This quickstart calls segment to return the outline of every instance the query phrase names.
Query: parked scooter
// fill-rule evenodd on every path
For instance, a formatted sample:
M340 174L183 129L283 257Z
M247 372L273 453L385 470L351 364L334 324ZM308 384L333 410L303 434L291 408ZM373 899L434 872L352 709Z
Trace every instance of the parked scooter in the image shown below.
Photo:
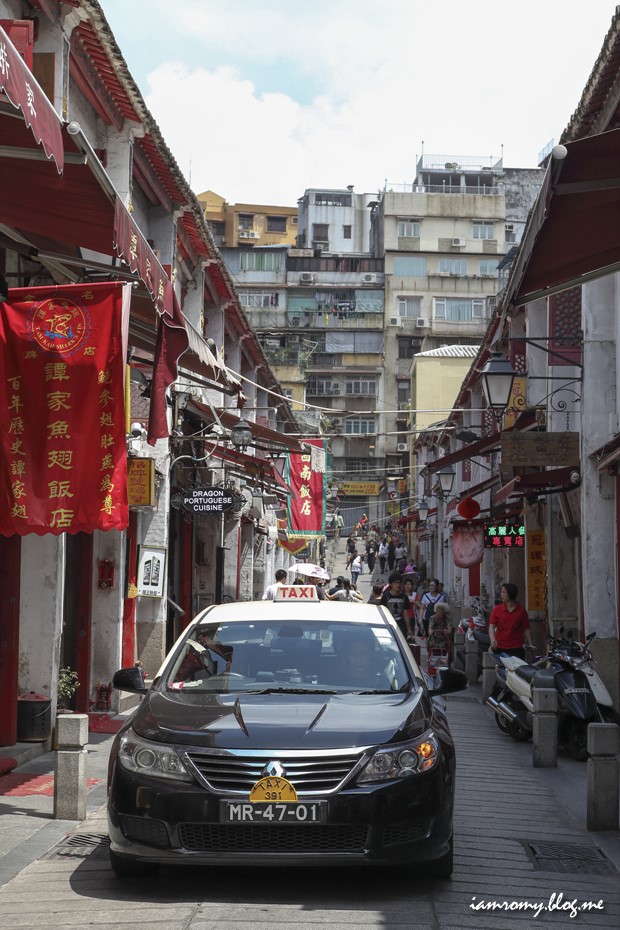
M584 761L587 757L587 725L593 722L620 722L609 694L597 672L588 646L595 634L587 637L586 644L574 643L568 645L552 641L550 653L531 665L514 656L499 655L502 665L498 671L498 680L486 703L494 709L497 726L517 741L527 740L532 734L533 695L532 690L534 686L557 688L558 696L558 737L573 758Z
M476 641L478 644L478 678L482 674L483 666L483 654L489 650L490 640L488 633L488 618L484 609L478 600L474 600L472 604L473 610L472 615L461 619L458 628L460 632L465 633L466 641ZM457 656L465 668L465 649L457 649Z

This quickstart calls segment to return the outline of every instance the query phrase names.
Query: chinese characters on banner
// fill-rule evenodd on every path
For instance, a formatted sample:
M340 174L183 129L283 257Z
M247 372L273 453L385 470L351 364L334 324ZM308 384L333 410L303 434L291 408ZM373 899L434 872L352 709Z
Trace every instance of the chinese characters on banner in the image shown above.
M544 611L546 602L546 573L547 565L546 558L545 535L544 531L533 531L527 533L527 611Z
M484 548L525 548L525 528L524 524L511 524L484 524Z
M128 520L124 393L125 364L122 331L123 284L98 284L11 289L8 301L0 303L0 535L74 533L127 528Z
M289 485L293 493L288 505L288 537L311 537L325 534L325 494L324 473L312 469L311 452L306 453L290 453L288 457L287 473ZM323 439L306 440L305 445L313 445L323 449Z

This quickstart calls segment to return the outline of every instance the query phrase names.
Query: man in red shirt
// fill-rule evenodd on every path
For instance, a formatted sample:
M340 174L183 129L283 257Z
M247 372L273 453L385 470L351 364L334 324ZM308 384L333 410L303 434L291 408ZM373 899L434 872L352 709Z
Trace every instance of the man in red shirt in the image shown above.
M532 642L527 611L516 600L518 592L517 586L511 583L504 583L500 590L501 603L492 609L489 624L490 648L491 652L501 652L525 659L524 642L531 646Z

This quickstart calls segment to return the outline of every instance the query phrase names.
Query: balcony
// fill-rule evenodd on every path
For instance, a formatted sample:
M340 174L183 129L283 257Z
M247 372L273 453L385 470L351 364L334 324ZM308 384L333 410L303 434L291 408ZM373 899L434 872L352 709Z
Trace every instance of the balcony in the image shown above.
M358 312L354 311L330 312L323 312L315 310L288 312L288 324L293 328L304 328L324 330L331 329L383 329L383 313Z

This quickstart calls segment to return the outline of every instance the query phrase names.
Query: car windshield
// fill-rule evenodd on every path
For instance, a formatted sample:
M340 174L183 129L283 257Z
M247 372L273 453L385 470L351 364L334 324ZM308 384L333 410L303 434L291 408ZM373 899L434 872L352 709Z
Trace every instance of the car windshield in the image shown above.
M282 620L201 624L193 628L182 644L165 678L164 686L169 690L221 692L298 692L321 693L362 692L368 693L408 691L412 686L411 678L392 630L387 625L346 622Z

